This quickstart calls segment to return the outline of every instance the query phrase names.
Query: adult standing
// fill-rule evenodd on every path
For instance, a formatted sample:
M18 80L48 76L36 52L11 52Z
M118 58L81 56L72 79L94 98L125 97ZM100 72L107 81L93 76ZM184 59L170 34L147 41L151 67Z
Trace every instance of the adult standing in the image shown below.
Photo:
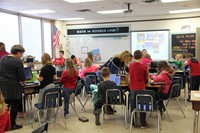
M0 79L0 84L2 91L7 103L10 105L10 110L11 126L11 130L19 129L22 128L22 125L17 125L15 120L16 120L17 113L19 109L21 103L22 95L22 85L26 78L25 79L24 71L24 67L22 61L20 60L23 55L24 51L25 52L24 48L20 45L13 45L11 49L11 54L3 56L0 63L0 75L1 81Z
M1 59L4 55L9 55L9 54L5 49L5 44L2 42L0 42L0 61Z

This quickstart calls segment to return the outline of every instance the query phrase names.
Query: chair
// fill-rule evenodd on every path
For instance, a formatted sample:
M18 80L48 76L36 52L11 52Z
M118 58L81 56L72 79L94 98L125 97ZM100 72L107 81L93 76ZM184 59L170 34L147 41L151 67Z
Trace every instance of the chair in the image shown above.
M36 113L38 118L38 120L41 127L41 125L40 112L44 110L51 109L51 110L56 109L56 111L54 115L55 120L54 121L55 123L58 111L62 105L61 93L61 89L59 88L51 88L46 90L45 90L42 97L42 102L40 103L36 103L35 106L37 110L34 113L33 120L34 120ZM66 125L64 117L62 110L61 108L60 112L61 110L61 115L62 115L65 127L66 127ZM33 124L32 122L32 126L33 128Z
M181 111L185 119L186 117L186 116L181 107L179 102L178 98L180 95L180 89L181 91L180 84L180 80L179 79L175 79L173 80L168 93L166 98L161 100L166 100L167 101L165 105L165 102L164 104L166 111L167 114L170 119L171 123L172 121L172 120L170 116L169 115L167 107L168 104L171 99L175 98L176 101L179 107L179 108Z
M98 82L96 72L87 72L86 71L85 76L87 76L92 80L92 84L97 84Z
M89 98L92 94L92 90L90 88L91 83L92 85L92 80L87 76L86 75L83 79L83 85L84 83L86 93L88 94L85 102L83 105L82 111L84 109L85 111L85 106Z
M34 133L44 133L48 131L48 122L45 123L41 126L33 131L31 132Z
M124 94L123 96L121 90L117 89L108 89L106 92L106 102L102 107L101 123L101 128L103 124L104 114L104 108L108 105L115 105L113 106L118 105L122 105L126 108L124 108L125 110L124 109L125 121L125 127L127 127L127 109L125 101L126 101L126 96L124 100L123 97L124 96L125 96Z
M133 120L134 118L134 122L136 120L135 117L135 113L138 112L151 112L149 113L157 112L158 118L158 133L160 132L161 122L160 111L158 109L156 101L156 96L154 91L150 90L139 90L135 91L135 98L134 96L135 100L130 102L134 102L135 107L133 108L136 108L132 111L131 116L130 133L132 129Z
M78 118L78 114L75 107L75 98L76 97L81 105L84 110L85 111L86 111L83 104L82 103L79 97L77 96L81 94L81 91L83 87L83 84L79 81L78 80L76 87L74 94L74 95L75 97L74 96L73 99L70 104L73 110L77 116ZM72 94L71 96L70 94L70 100L71 98Z

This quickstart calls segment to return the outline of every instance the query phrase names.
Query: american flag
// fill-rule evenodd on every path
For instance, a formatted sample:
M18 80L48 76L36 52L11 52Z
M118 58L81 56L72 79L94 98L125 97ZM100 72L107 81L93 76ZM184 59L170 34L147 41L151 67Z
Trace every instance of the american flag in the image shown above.
M60 36L60 32L54 25L53 27L53 46L56 47L60 44L59 43L60 39L59 40Z

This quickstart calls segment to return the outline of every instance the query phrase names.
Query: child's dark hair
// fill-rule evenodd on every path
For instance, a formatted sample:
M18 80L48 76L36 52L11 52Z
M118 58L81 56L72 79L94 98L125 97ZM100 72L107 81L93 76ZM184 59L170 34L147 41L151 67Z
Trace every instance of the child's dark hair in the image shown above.
M64 51L62 50L60 50L59 53L62 53L64 56Z
M186 56L186 58L193 58L193 55L190 53L189 52Z
M108 77L110 75L110 71L108 67L103 67L100 72L101 76L104 78Z
M142 58L142 52L140 50L136 50L134 53L134 59L137 59L135 60L140 59Z
M25 52L25 48L24 50L23 46L19 45L16 45L12 46L11 50L11 54L17 54L18 52L22 53Z
M169 74L170 72L170 74L174 73L174 69L170 67L166 61L161 61L157 64L158 68L159 69L163 68L161 69L168 71Z

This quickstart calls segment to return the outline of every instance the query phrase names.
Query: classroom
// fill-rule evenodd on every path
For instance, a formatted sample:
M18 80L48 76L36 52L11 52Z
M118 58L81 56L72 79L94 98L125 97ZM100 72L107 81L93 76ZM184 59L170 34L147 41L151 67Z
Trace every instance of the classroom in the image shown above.
M200 93L199 89L200 81L200 0L44 0L40 1L30 0L22 0L18 1L8 0L1 0L0 7L0 110L0 133L8 132L13 133L35 133L50 132L89 133L112 132L119 133L123 132L154 133L156 132L161 133L177 132L186 133L196 133L200 132L198 124L200 105Z

